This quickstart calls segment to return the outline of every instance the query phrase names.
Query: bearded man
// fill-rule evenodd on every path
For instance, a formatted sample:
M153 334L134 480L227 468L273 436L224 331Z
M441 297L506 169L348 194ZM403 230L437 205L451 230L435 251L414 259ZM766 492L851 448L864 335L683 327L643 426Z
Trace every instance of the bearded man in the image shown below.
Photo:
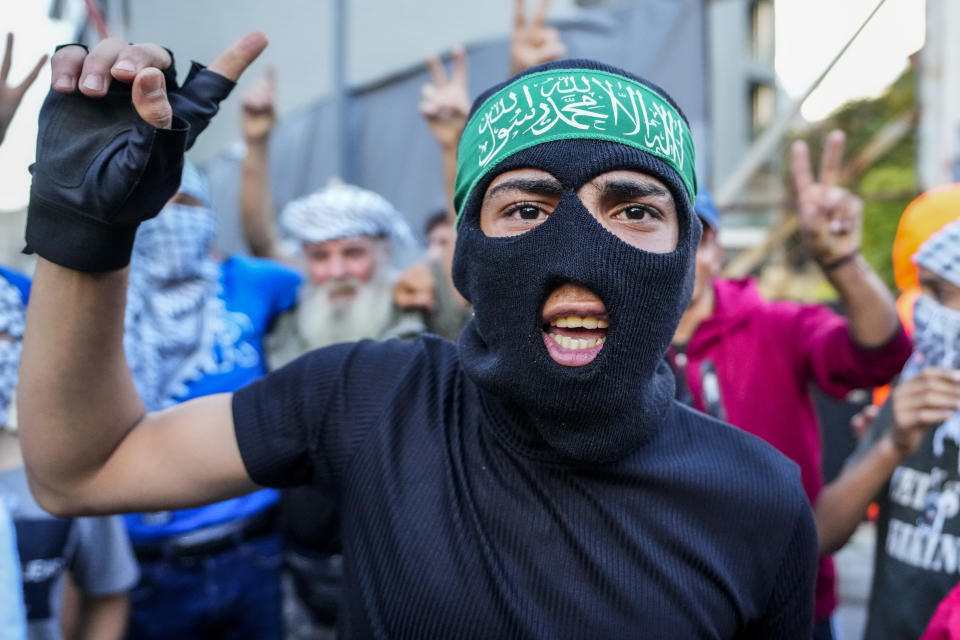
M624 72L592 61L568 60L533 68L478 97L460 147L456 203L460 218L453 277L476 311L457 345L429 335L414 341L360 342L319 349L238 392L194 400L158 414L143 414L120 349L125 271L118 250L107 261L60 245L63 235L85 234L101 247L132 197L144 218L160 208L139 191L163 188L166 165L177 165L177 151L165 145L131 147L128 161L159 166L132 189L101 150L116 142L99 123L121 117L134 143L149 134L168 141L187 121L204 125L224 92L198 84L162 89L171 57L162 47L106 41L90 54L71 46L55 54L53 77L81 79L139 60L141 71L115 74L119 81L131 81L134 111L91 95L51 93L48 106L78 125L39 149L29 243L41 256L23 354L22 426L33 491L55 513L168 508L232 496L263 486L312 485L334 498L340 511L345 579L341 630L344 637L492 637L809 638L817 548L813 520L795 465L758 439L677 404L665 352L690 295L700 226L690 206L696 191L692 137L680 110L662 90ZM83 178L113 188L79 210L102 219L107 230L79 226L56 174L82 135L98 169ZM235 78L266 44L262 33L245 37L195 79ZM43 221L58 220L60 236L47 236ZM110 118L74 117L110 111Z
M312 349L342 342L381 337L398 321L393 307L392 292L397 274L392 262L393 246L403 247L410 237L409 229L400 213L385 199L374 192L351 185L337 184L291 202L283 210L279 221L291 248L287 255L300 257L306 278L300 292L297 306L277 323L268 343L270 368L276 368Z

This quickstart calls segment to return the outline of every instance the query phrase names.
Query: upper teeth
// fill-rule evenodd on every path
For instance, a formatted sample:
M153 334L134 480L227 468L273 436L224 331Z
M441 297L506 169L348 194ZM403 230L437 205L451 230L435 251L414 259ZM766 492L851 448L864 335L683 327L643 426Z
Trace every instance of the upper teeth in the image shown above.
M589 339L577 338L569 338L571 337L551 333L550 336L555 342L565 349L584 349L596 347L604 342L604 338Z
M576 328L581 327L589 329L604 328L608 328L609 324L606 320L591 317L568 316L559 318L551 321L550 325L562 328Z

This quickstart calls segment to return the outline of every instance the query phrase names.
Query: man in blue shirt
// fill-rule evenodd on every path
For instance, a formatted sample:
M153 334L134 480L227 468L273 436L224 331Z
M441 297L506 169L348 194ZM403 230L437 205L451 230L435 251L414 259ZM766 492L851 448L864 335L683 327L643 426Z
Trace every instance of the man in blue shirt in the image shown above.
M207 180L193 165L186 163L178 193L157 217L139 227L132 256L124 341L135 384L148 409L159 410L196 397L235 390L265 374L263 339L276 317L294 305L300 276L273 261L238 256L219 260L210 252L217 228ZM230 630L235 636L255 639L279 637L281 627L279 578L280 538L276 525L277 490L262 490L243 496L197 508L126 515L125 520L142 567L142 580L134 592L130 635L134 638L188 637Z

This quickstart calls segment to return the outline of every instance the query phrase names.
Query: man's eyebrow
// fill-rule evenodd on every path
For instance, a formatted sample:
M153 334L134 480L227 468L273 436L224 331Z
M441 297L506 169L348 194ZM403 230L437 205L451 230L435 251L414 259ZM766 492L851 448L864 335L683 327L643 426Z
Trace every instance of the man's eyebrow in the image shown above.
M514 178L503 181L492 188L485 194L485 199L492 198L497 194L504 191L519 191L544 196L555 197L560 198L563 193L563 187L559 182L553 179L543 178Z
M610 180L596 187L602 197L612 196L616 196L632 198L655 197L672 197L669 191L654 183L635 180Z

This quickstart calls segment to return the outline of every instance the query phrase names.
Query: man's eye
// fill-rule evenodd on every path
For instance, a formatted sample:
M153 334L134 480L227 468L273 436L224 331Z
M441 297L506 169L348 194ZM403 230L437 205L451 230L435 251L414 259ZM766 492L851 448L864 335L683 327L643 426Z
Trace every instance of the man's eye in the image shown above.
M513 217L522 220L531 221L539 219L544 212L539 206L528 204L521 204L511 207L507 212L508 217Z
M629 205L621 210L620 214L623 219L635 221L640 221L650 216L655 218L659 218L658 211L651 207L643 205Z

